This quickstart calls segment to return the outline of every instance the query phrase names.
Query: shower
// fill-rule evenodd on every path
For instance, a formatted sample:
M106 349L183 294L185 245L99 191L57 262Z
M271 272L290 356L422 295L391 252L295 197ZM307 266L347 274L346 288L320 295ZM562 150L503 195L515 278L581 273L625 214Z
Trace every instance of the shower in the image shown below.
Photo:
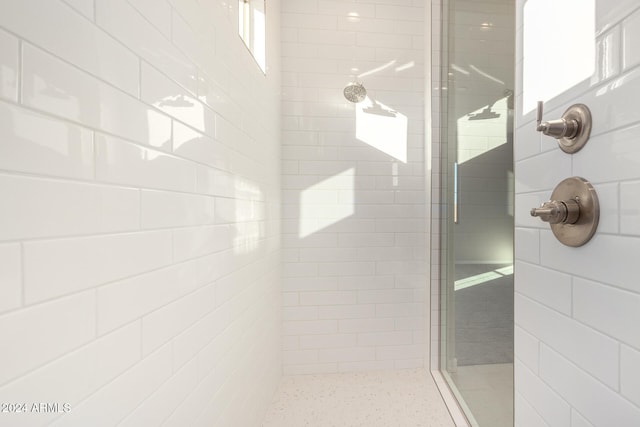
M353 103L360 103L366 98L367 92L365 88L360 82L352 81L346 85L343 91L345 98L349 101Z

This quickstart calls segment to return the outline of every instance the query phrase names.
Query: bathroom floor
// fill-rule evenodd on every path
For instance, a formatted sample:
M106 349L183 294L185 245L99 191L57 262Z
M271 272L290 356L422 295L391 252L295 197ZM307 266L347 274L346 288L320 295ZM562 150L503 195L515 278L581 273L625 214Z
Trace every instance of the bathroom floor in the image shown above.
M355 373L311 375L284 377L263 422L263 427L300 427L304 426L321 427L349 427L356 426L379 427L414 426L437 427L454 427L453 422L430 374L422 369Z

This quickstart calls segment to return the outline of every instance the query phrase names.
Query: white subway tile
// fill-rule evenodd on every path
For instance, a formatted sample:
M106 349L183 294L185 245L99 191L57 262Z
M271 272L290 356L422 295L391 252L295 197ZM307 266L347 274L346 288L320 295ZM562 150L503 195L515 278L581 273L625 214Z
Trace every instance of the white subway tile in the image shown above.
M423 315L423 311L424 309L423 304L417 303L404 303L400 304L376 304L375 309L376 317L385 318L389 317L393 318L400 317L419 317Z
M640 351L623 345L621 348L621 378L620 391L623 396L640 407Z
M213 168L200 165L196 165L196 192L200 194L205 194L222 197L231 198L235 197L235 184L236 178L233 174Z
M538 376L524 365L516 361L514 365L514 381L519 384L518 389L523 398L539 411L548 426L569 426L571 415L571 406L551 388L544 383Z
M592 183L607 182L622 180L638 180L640 176L637 165L640 160L640 155L634 143L636 136L640 130L640 124L594 136L590 141L590 151L583 153L576 153L573 162L573 173L578 176L587 177ZM614 115L623 113L611 112L612 117L618 117ZM640 74L636 77L640 78Z
M577 249L568 248L557 241L551 232L542 232L541 237L541 261L544 266L568 273L624 288L638 293L638 283L635 279L635 266L636 259L635 254L640 253L640 238L611 235L595 235L589 243ZM594 260L585 264L585 259Z
M308 335L329 334L337 333L337 320L313 320L311 321L285 321L283 327L284 335Z
M318 306L284 306L283 309L283 315L282 317L284 321L313 320L318 320ZM296 302L297 300L297 293L296 295Z
M317 350L317 361L321 363L336 362L359 362L375 360L375 347L347 347L345 348L336 348L334 349L330 348Z
M515 230L515 241L517 242L515 245L515 258L524 261L536 264L540 262L540 248L539 231L535 229L531 229L516 227Z
M394 318L396 332L397 331L412 331L417 335L414 338L414 343L423 341L422 336L423 331L424 327L424 317L407 317L405 318Z
M18 59L19 55L18 46L18 39L1 30L0 33L0 97L8 99L17 103L18 97Z
M326 305L318 307L318 317L321 319L335 319L340 321L346 319L371 318L375 316L375 306L372 304L360 304L358 305L343 304L339 305Z
M98 314L97 318L98 332L102 334L140 318L153 311L157 310L176 299L189 293L197 288L194 263L185 263L158 270L113 283L99 288L97 292L97 306Z
M7 170L50 175L82 179L94 179L94 163L93 132L73 124L51 118L10 104L0 103L0 113L6 122L6 126L0 126L0 168Z
M139 62L137 57L124 46L99 29L94 24L59 1L40 4L37 0L25 0L13 5L6 3L0 4L0 25L38 46L132 95L137 96L139 87ZM64 31L60 31L60 23L64 23ZM87 13L86 5L81 5Z
M515 326L514 331L514 356L529 369L537 374L539 370L539 351L540 341L535 337L518 326Z
M57 296L90 288L109 282L162 267L171 264L171 234L167 232L149 232L147 233L124 234L31 242L24 243L25 297L28 304Z
M304 335L300 337L300 349L315 349L338 348L352 347L352 346L356 345L356 334L334 334L330 335Z
M304 350L293 350L283 351L283 362L285 366L289 365L306 364L316 363L318 361L317 350L315 349L306 349Z
M172 9L170 3L164 0L129 0L129 4L135 8L138 12L168 39L171 37L171 21Z
M523 262L516 261L515 268L517 272L519 279L516 284L515 291L543 304L548 307L570 316L572 313L572 279L570 275L564 274L559 272Z
M518 172L515 182L515 189L516 193L521 193L545 190L553 190L557 184L559 182L566 178L566 171L571 170L572 158L559 150L553 150L528 159L517 162Z
M558 313L536 302L516 293L515 300L516 325L566 357L570 358L575 364L588 371L596 378L611 387L617 388L619 380L619 347L617 341L571 318Z
M185 125L174 120L173 127L173 150L176 155L223 170L229 170L231 166L230 160L231 156L229 149L212 138Z
M218 306L237 297L250 286L259 280L265 273L266 260L260 259L254 262L234 271L228 275L217 280L216 283L216 305Z
M340 290L373 290L394 288L395 284L395 278L392 276L380 276L372 275L370 276L342 276L338 278L338 286Z
M408 345L413 343L413 333L409 331L395 331L391 332L359 333L357 340L359 346L385 346Z
M351 304L355 304L357 295L356 292L350 291L327 291L323 292L300 292L300 305L330 305Z
M338 285L338 279L334 277L288 277L285 276L283 280L283 291L320 291L324 290L328 291L337 289ZM290 266L290 263L285 264Z
M95 335L95 296L93 292L86 292L5 315L0 317L0 332L3 336L4 350L0 355L0 362L4 368L0 372L0 383L5 383L49 362L94 339Z
M22 303L22 263L21 246L18 244L0 244L0 260L2 260L3 267L0 270L0 282L2 285L0 288L0 313L20 307Z
M64 1L80 13L93 22L94 16L94 4L93 0L62 0Z
M234 318L237 313L233 304L224 304L207 315L173 339L174 359L174 366L178 367L182 366L194 357L206 347L211 344L214 339L220 340L219 336L229 330L234 330L230 327L233 322Z
M607 334L616 339L636 347L640 349L640 336L636 327L640 321L640 313L638 309L640 302L640 293L634 293L579 278L574 278L573 300L574 310L574 317L592 327ZM615 307L615 314L607 310L602 307Z
M287 278L302 277L308 277L312 278L317 275L318 267L318 263L288 263L283 266L283 277Z
M214 287L211 285L181 298L145 316L142 322L142 330L143 338L142 342L143 354L148 354L182 332L212 310L214 306Z
M395 238L394 233L342 233L337 236L339 241L337 246L342 247L369 247L374 246L385 247L389 247L394 245Z
M23 101L25 105L98 129L153 146L166 148L171 139L171 121L168 117L145 105L133 97L39 50L28 45L23 45Z
M101 181L142 187L191 192L195 191L196 177L196 169L194 163L151 149L139 146L120 139L100 134L96 134L96 178Z
M228 33L227 32L217 31L214 27L203 22L206 18L197 6L190 9L188 14L172 13L171 32L171 38L174 45L201 69L208 70L214 70L216 67L216 62L223 53L218 51L216 57L210 53L216 50L216 46L217 42L223 42Z
M636 424L640 418L640 409L622 397L615 391L600 382L548 347L543 345L541 349L540 368L540 377L544 381L590 422L596 426L631 426ZM610 363L610 361L602 360L601 363Z
M141 99L145 102L164 112L168 115L187 124L192 127L210 136L214 136L216 123L215 114L211 109L178 85L147 64L143 62L141 74Z
M319 0L317 6L317 11L319 15L346 16L350 13L357 13L357 16L362 17L371 17L375 16L375 5L362 2L354 3L353 2L347 3L340 0ZM310 13L317 12L310 8L312 6L307 4L306 11L300 13Z
M338 363L314 363L313 364L293 365L287 365L283 367L283 375L301 375L312 374L333 373L337 372L338 368Z
M571 427L594 427L594 425L589 422L578 412L574 409L572 409L571 420Z
M618 183L611 184L598 184L594 185L598 197L600 208L600 216L598 224L598 231L602 233L617 234L621 229L621 208L620 207L622 203L620 191ZM624 208L622 210L624 213Z
M520 393L516 391L514 398L514 417L515 425L519 427L548 427L548 425L534 408Z
M218 114L227 120L233 123L240 123L242 119L242 111L240 106L230 98L227 92L224 85L216 81L205 72L199 72L198 95L199 99L214 110Z
M167 39L128 3L124 0L96 0L96 14L97 24L110 34L154 66L162 70L174 80L192 93L196 94L196 67Z
M336 16L326 15L322 15L311 13L285 13L287 12L281 14L281 24L283 28L297 28L302 27L306 28L327 29L337 29L338 18Z
M422 20L424 17L424 13L423 8L403 6L399 6L394 4L376 4L375 9L376 17L398 20L406 20L410 21L415 20Z
M172 375L171 355L171 346L166 346L144 359L127 371L86 399L51 425L58 427L77 427L89 425L99 427L116 425L148 398L154 394Z
M210 196L197 195L162 191L149 191L145 190L141 192L141 227L145 229L202 225L213 224L215 213L214 204L214 198Z
M372 262L346 262L324 263L318 263L318 271L320 276L367 276L375 274L376 264Z
M0 175L0 197L6 202L6 206L0 213L0 239L22 239L135 230L139 227L139 209L140 199L138 191L134 189L114 187L5 175Z
M637 53L640 49L640 43L638 43L638 39L640 39L640 12L637 11L622 22L622 28L623 64L625 70L633 67L636 65L640 64L640 54Z
M619 0L614 3L602 2L596 2L596 10L595 14L596 22L596 33L601 33L617 22L629 16L632 11L637 8L637 3L633 0Z
M320 248L301 248L299 251L299 260L302 262L333 262L351 260L355 259L355 249L351 248L337 248L330 251Z
M621 32L620 27L614 27L606 34L596 40L596 69L592 78L592 82L603 81L616 75L620 72L622 59L626 56L621 54L620 50L621 42Z
M282 306L285 307L294 307L299 305L299 293L297 292L283 292L282 301Z
M388 290L359 290L357 294L357 300L359 304L378 303L405 303L414 301L414 293L412 289L390 289Z
M626 235L640 235L640 225L638 225L638 219L640 216L640 182L624 182L620 184L620 232Z
M172 376L153 393L149 398L145 400L130 413L119 425L124 426L136 427L141 426L160 426L174 411L178 403L183 401L196 387L200 379L197 373L197 364L193 362L186 365Z
M230 227L226 225L213 226L186 228L173 231L173 256L174 262L179 262L232 248L232 231Z
M384 344L376 348L376 360L398 360L421 359L424 355L424 349L422 345L388 345ZM417 367L422 367L422 363L420 366L414 366Z
M38 402L50 400L54 395L56 401L69 403L73 409L88 396L111 381L115 379L141 359L140 348L141 343L140 324L135 323L89 343L85 346L66 354L62 357L37 369L14 381L0 388L0 398L4 401ZM52 413L48 420L56 419L60 414ZM40 417L45 417L41 412ZM43 423L43 418L38 419Z
M350 373L357 372L366 372L387 370L391 370L395 368L396 364L391 360L378 360L370 361L365 361L341 362L338 365L338 372L346 372ZM398 364L402 361L396 361Z

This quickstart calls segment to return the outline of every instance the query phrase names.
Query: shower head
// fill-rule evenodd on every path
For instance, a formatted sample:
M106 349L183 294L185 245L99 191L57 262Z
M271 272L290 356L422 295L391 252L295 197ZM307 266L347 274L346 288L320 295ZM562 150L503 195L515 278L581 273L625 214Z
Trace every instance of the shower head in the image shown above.
M362 84L358 82L351 82L344 88L343 92L346 99L351 102L356 103L362 102L366 96L366 90Z

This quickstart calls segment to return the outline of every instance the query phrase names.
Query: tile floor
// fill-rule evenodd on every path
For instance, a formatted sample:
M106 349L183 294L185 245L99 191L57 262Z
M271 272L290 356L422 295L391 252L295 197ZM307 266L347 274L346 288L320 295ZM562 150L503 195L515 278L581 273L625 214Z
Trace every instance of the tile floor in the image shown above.
M376 427L420 426L431 427L454 427L453 422L430 374L422 369L356 373L311 375L284 377L264 420L263 427L353 427L357 426Z

